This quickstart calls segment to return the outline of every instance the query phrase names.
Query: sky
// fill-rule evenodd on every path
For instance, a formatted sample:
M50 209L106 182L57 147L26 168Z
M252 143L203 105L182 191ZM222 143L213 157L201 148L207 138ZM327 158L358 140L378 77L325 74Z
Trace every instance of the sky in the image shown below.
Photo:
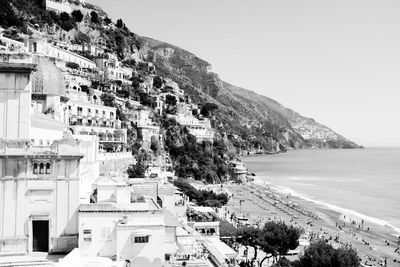
M130 30L140 35L149 37L176 45L189 51L212 64L214 72L218 73L223 80L272 98L305 116L313 118L359 144L366 146L400 146L400 1L396 0L211 0L86 0L102 7L114 21L121 17Z

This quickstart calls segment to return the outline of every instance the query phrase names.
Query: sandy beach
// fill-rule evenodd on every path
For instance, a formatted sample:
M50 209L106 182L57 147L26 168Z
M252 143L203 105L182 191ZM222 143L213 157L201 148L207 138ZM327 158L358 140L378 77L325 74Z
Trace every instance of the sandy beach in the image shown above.
M255 177L255 181L251 183L239 185L234 184L230 185L224 185L225 189L229 190L233 195L226 207L225 213L228 219L233 212L238 217L243 217L248 218L247 223L257 226L269 221L283 221L287 224L301 228L304 232L304 236L309 240L323 238L329 241L334 247L338 247L342 245L349 245L356 249L361 259L361 263L367 266L400 266L399 237L394 235L393 230L387 227L371 223L347 214L342 214L327 207L295 196L289 196L279 191L271 185L267 183L260 177ZM302 246L298 249L302 254ZM259 255L261 260L262 254Z

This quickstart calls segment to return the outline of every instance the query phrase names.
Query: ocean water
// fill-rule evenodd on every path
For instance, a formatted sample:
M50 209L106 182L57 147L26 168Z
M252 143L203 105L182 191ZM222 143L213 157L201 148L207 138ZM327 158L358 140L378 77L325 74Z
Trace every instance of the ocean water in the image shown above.
M369 148L371 149L347 150L297 150L275 155L266 155L242 158L249 170L264 178L268 182L276 186L279 190L291 195L295 195L324 205L341 213L357 216L378 224L392 227L396 232L400 234L400 148Z

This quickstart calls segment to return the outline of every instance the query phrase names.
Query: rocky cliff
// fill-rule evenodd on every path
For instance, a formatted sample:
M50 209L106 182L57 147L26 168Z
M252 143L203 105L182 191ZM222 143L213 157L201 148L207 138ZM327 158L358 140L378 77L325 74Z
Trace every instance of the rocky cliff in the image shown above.
M209 71L210 64L187 51L175 46L149 38L145 38L147 52L145 56L156 65L158 72L162 75L170 77L177 81L194 100L200 103L209 102L216 103L220 107L215 117L216 127L220 132L228 135L236 146L245 150L253 150L259 148L269 151L315 147L320 148L357 148L358 145L338 134L329 128L311 119L303 116L285 107L273 99L257 94L252 91L232 85L221 80L217 74Z

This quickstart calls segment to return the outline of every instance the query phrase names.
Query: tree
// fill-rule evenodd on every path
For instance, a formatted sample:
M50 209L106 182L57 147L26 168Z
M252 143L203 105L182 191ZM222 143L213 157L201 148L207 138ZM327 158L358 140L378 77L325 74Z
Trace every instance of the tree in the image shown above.
M261 233L260 229L253 227L245 227L239 230L239 236L241 236L241 244L247 247L249 246L253 247L254 251L254 256L252 260L251 261L251 266L253 266L255 259L256 261L258 248L257 247L260 242L258 239L261 235Z
M140 85L143 81L140 76L132 76L130 80L132 81L132 86L136 89L138 89Z
M124 26L124 23L122 19L118 19L116 23L116 27L121 28L121 30Z
M280 255L286 254L290 249L294 249L298 247L299 243L298 241L300 236L300 230L291 226L289 226L282 222L267 222L264 226L262 230L263 233L259 240L260 240L259 244L262 250L266 253L270 253L276 258ZM262 266L263 261L268 257L266 257L261 261L260 266Z
M153 85L153 86L157 88L161 88L163 84L163 80L160 76L156 76L155 78L154 76Z
M254 261L257 257L257 247L259 247L267 254L272 254L276 259L280 255L286 254L290 249L295 249L298 245L298 240L300 236L300 230L291 226L287 226L284 222L267 222L262 229L251 227L246 227L241 230L240 235L242 236L241 243L246 246L252 246L255 251L255 255L252 260L251 265L253 266ZM263 263L269 256L266 256L260 263L259 267L261 267Z
M72 30L75 26L75 21L71 18L69 14L65 12L62 12L60 15L60 27L66 31L68 31Z
M157 155L158 154L160 150L160 146L158 142L158 140L156 136L152 136L151 139L151 143L150 148L153 152L153 153Z
M311 244L309 248L306 249L304 254L299 260L296 266L301 267L354 267L359 266L359 258L356 251L352 248L348 246L343 247L338 249L334 249L331 245L327 243L323 240L318 241L318 242Z
M109 17L108 17L106 17L104 18L104 22L107 26L108 25L113 22L112 21Z
M148 166L147 162L149 158L149 155L143 150L138 153L136 161L137 162L136 164L132 164L128 167L127 172L128 176L131 178L143 178L145 175L146 170Z
M217 105L213 103L207 102L202 108L200 113L205 117L209 117L211 116L213 111L219 108L218 107Z
M114 94L108 93L103 93L100 98L101 98L101 102L102 100L105 106L114 107L116 106L115 98Z
M175 96L171 95L166 95L165 102L167 105L167 113L173 113L174 111L174 107L176 107L177 101Z
M76 22L82 22L84 16L80 10L74 10L71 14L73 18Z
M4 27L16 26L18 27L22 26L23 22L20 18L18 18L10 4L12 2L5 0L0 0L0 25Z
M90 13L91 17L90 19L92 23L98 24L100 22L99 17L97 12L93 11Z

